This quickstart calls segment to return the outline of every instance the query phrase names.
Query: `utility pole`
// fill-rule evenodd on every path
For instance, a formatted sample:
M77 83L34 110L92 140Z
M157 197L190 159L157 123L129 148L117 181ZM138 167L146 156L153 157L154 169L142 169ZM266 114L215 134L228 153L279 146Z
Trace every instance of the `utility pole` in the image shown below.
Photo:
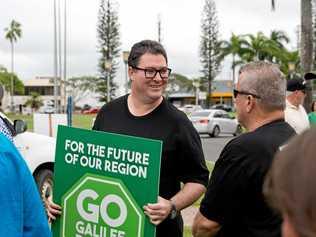
M63 80L64 98L64 107L66 111L67 96L66 93L67 93L66 89L67 85L67 0L64 0L64 63Z
M61 103L61 97L62 79L62 42L61 37L62 39L61 32L61 13L60 15L61 9L61 5L60 0L58 0L58 38L58 76L59 80L58 87L58 98L59 103L57 105L57 113L60 113L62 109L61 109L62 107L60 101Z
M57 84L57 74L58 68L57 70L58 65L57 60L57 24L56 20L57 22L56 16L57 18L56 0L54 0L54 106L55 114L57 111L57 102L58 104L57 95L57 89L58 91Z
M158 16L158 42L161 43L161 17L159 13Z

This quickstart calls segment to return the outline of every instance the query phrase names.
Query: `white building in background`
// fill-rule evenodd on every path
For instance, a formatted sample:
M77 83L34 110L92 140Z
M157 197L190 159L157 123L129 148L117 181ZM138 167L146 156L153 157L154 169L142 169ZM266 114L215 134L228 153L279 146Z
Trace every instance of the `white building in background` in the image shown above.
M25 80L23 82L25 90L25 95L15 95L14 98L15 112L30 113L31 109L23 106L28 99L29 99L32 92L36 92L40 95L44 105L40 110L40 112L44 112L45 108L49 107L53 107L54 103L54 77L40 77L40 76L33 79ZM101 107L104 103L99 101L98 94L88 91L82 94L80 98L76 98L72 95L72 91L67 90L67 97L71 95L73 96L73 100L75 100L76 106L82 107L87 104L92 107ZM63 84L58 86L58 93L57 100L60 108L64 108L67 104L67 98L65 98L64 93ZM4 91L4 95L2 101L1 109L6 112L10 112L10 104L11 100L9 91Z
M23 106L28 99L29 99L32 92L36 92L40 94L42 101L43 99L44 106L53 105L54 101L54 77L35 77L34 79L30 79L23 82L25 90L25 95L16 95L13 97L15 110L17 112L22 112L26 110ZM66 105L66 101L64 97L63 91L63 85L58 85L57 96L58 105L62 108ZM4 97L2 101L2 109L5 111L10 111L10 94L6 91Z

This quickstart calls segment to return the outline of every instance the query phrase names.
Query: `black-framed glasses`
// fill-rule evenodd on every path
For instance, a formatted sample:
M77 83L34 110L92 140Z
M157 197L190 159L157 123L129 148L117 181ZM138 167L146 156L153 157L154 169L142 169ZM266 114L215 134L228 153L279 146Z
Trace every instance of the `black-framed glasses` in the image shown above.
M250 95L254 97L254 98L261 99L261 97L255 94L248 92L244 91L240 91L235 89L234 88L233 93L235 99L238 95L238 94L245 95Z
M158 72L162 80L167 80L171 73L171 69L166 67L164 67L158 70L154 68L141 68L134 66L131 67L138 70L140 70L144 71L145 75L145 78L150 79L154 79Z

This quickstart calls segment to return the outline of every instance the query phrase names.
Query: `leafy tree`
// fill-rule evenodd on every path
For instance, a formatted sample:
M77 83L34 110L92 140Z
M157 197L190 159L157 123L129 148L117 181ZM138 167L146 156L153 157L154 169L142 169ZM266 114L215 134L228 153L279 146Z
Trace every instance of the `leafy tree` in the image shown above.
M281 71L289 78L291 78L295 75L301 76L300 75L301 71L300 62L299 52L297 50L295 51L287 51L285 48L282 53L282 54L279 55L279 61L278 63L280 66Z
M311 71L312 67L313 57L313 33L312 20L313 22L312 13L312 0L301 0L301 32L300 37L301 35L300 45L301 43L300 50L301 62L301 66L303 74L307 72ZM310 105L312 101L312 91L308 90L306 94L305 101L305 109L310 112ZM275 0L271 0L272 9L274 9L275 4ZM307 86L311 87L311 82L307 82Z
M263 32L259 32L255 35L249 34L246 35L247 45L247 51L243 57L247 59L247 61L249 61L268 60L272 62L274 57L280 49L276 42L272 40L271 40L262 33Z
M167 88L167 91L170 95L170 93L181 92L191 92L193 91L192 80L191 80L185 76L177 73L173 73L169 78L169 80Z
M22 36L21 24L18 22L14 20L12 20L9 26L10 27L8 27L4 29L6 33L5 36L5 38L9 40L11 45L11 77L11 85L10 89L11 99L11 109L13 112L14 101L13 103L14 85L14 77L13 79L14 71L14 44L17 40L19 38Z
M265 36L262 32L258 32L258 33L254 35L250 34L244 35L232 35L230 41L223 41L221 48L223 56L231 54L233 55L233 63L232 67L234 68L234 66L257 60L264 60L279 64L282 71L284 73L289 77L300 72L300 59L299 55L297 51L288 51L284 44L289 42L289 40L284 32L275 30L271 32L269 37ZM290 64L294 65L294 70L290 72L289 68Z
M231 38L227 41L221 41L221 48L222 56L223 58L229 55L232 55L232 68L233 80L235 83L235 67L240 64L241 64L248 60L244 57L249 53L247 47L245 47L249 44L247 42L244 38L244 36L235 35L233 32Z
M289 37L287 35L284 31L274 30L273 30L270 35L270 40L274 41L278 46L280 48L285 48L284 43L289 43L290 41Z
M201 29L202 33L200 45L200 59L202 66L203 82L207 81L208 85L207 90L208 92L207 107L211 106L210 105L211 96L211 86L212 82L216 76L219 72L220 68L220 63L222 59L221 54L219 36L219 22L217 16L216 6L214 0L205 0L204 6L202 14L201 25Z
M115 92L118 87L114 80L118 67L118 59L120 51L120 39L119 30L118 13L115 0L101 0L98 16L97 35L98 33L98 50L101 55L98 64L98 69L100 73L100 77L96 82L96 90L100 95L100 101L107 101L107 80L109 77L111 92L110 97L111 99L115 97ZM107 70L105 67L105 62L110 60L111 64L111 69Z
M80 101L82 99L88 96L90 92L95 92L96 88L94 86L95 82L99 79L97 77L91 76L82 76L80 77L73 77L68 79L67 82L67 88L71 89L70 90L70 94L72 95L74 105Z
M13 82L14 88L14 93L12 94L19 95L23 95L24 93L24 86L22 81L14 74L8 72L6 68L0 65L0 84L3 85L6 91L10 91L11 87L11 81Z
M25 102L25 106L29 106L32 110L32 112L37 111L43 104L43 102L41 98L39 93L35 92L31 92L31 98L30 98Z

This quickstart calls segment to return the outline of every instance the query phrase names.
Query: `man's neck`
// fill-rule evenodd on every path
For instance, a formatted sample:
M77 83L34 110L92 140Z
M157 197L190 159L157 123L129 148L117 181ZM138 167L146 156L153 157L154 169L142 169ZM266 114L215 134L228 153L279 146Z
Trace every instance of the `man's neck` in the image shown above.
M251 122L250 120L249 123L246 127L248 131L253 131L260 127L264 125L272 122L277 120L284 119L284 112L282 111L275 111L267 113L260 115L253 118Z
M132 92L128 97L128 101L127 99L128 104L128 108L131 113L135 116L143 116L150 113L151 112L157 107L159 106L163 99L162 95L159 99L155 100L146 100L137 96L135 96Z
M298 108L300 104L295 97L290 95L291 96L287 96L286 100L292 105Z

